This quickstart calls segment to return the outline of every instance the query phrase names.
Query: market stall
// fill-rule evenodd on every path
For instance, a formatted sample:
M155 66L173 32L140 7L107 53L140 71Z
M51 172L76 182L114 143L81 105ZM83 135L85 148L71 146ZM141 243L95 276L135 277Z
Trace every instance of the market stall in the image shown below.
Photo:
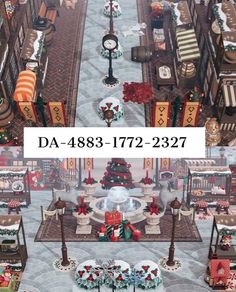
M22 49L21 56L22 61L26 70L30 70L36 73L38 78L42 79L42 83L44 83L47 71L48 59L47 55L46 50L44 47L45 34L41 31L32 29L28 29L27 32Z
M23 224L22 216L18 215L1 215L0 218L0 267L8 267L12 270L19 270L23 271L25 267L28 255L27 256L27 251L26 242Z
M234 263L236 263L236 242L235 238L236 232L236 216L234 215L215 215L214 217L211 236L209 248L209 252L208 257L210 259L214 258L217 259L229 259L231 262L231 266L234 266Z
M18 77L17 82L14 93L13 97L14 101L18 102L21 101L26 101L35 102L37 99L36 79L36 74L30 70L25 70L20 72Z
M187 202L188 206L195 205L196 202L202 200L206 201L209 205L216 206L218 200L222 200L229 201L230 193L231 176L231 172L229 168L224 166L190 166L188 169L188 174L187 197Z
M28 172L28 168L22 167L0 167L0 207L7 207L9 202L12 200L16 200L20 202L20 206L27 206L31 203L30 192L29 177Z
M220 81L218 93L215 103L216 112L218 116L219 121L221 125L221 129L223 130L234 131L236 130L236 118L235 120L236 114L236 78L225 78Z

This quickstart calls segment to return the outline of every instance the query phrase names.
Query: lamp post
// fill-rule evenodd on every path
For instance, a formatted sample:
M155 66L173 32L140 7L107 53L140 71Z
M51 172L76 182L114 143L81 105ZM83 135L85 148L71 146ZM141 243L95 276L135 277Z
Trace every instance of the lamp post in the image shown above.
M70 263L68 259L67 253L67 249L65 241L64 228L63 220L63 216L65 212L65 209L66 205L64 201L62 201L60 197L59 197L58 201L55 203L55 207L58 213L59 218L61 227L61 237L62 245L61 249L62 253L62 260L61 264L62 266L66 266L70 265Z
M169 254L167 262L166 261L167 266L173 266L175 265L174 254L175 249L174 245L175 231L177 215L178 215L181 204L176 197L170 204L171 209L172 213L173 222L172 227L171 243L169 249Z
M112 6L113 4L113 0L110 0L110 27L109 32L110 34L114 34L114 27L113 20L113 16L112 12L113 12Z
M109 109L107 110L105 110L104 113L104 119L107 124L107 127L111 127L111 123L112 123L114 116L114 111Z

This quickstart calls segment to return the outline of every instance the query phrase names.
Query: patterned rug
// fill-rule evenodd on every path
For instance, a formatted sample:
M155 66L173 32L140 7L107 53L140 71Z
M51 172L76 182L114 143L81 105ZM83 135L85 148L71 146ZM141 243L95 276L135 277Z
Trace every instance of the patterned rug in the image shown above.
M68 242L91 242L98 241L97 233L101 224L91 219L92 230L90 235L79 235L75 233L77 225L76 218L71 215L72 214L66 212L64 219L65 237ZM142 242L169 242L171 238L172 224L172 214L165 214L160 221L160 225L161 235L153 235L145 234L146 219L133 225L143 233L140 240ZM176 227L176 232L175 241L182 242L198 242L202 241L200 234L196 225L191 222L190 218L186 216L182 216L181 220L177 222ZM60 222L53 217L49 217L43 224L41 223L35 238L35 241L56 242L60 242L61 240ZM121 238L120 241L125 241L125 239ZM131 239L126 241L134 242Z

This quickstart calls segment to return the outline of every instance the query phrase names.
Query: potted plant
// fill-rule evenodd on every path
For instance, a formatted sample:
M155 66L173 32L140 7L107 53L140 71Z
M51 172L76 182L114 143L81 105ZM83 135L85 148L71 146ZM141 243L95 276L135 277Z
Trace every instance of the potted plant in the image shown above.
M146 176L140 180L140 186L145 197L148 199L151 194L152 194L154 186L155 186L154 181L149 177L148 170L146 170Z
M144 210L144 214L147 219L147 224L150 225L158 225L160 223L160 219L164 214L163 209L158 206L157 202L157 198L158 197L154 196L152 198L152 202L149 206L148 204Z
M88 173L88 177L83 180L82 187L84 188L86 195L90 197L91 196L95 193L96 189L96 188L98 185L98 181L94 179L91 175L91 172L89 168Z
M163 1L158 1L160 2L155 2L151 3L151 7L152 11L150 15L151 23L151 27L152 29L156 28L158 29L163 28L163 18L164 6Z
M91 216L93 215L93 210L88 204L84 202L84 196L82 193L80 197L80 201L79 203L76 207L76 209L73 213L73 216L77 218L77 225L79 225L84 226L89 224Z

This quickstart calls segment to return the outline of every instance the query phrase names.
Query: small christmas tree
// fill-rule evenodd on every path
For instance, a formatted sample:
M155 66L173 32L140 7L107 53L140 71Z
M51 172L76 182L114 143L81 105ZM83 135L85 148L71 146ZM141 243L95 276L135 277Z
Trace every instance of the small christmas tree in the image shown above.
M102 184L102 188L105 189L110 189L111 187L118 186L122 186L128 189L134 188L134 186L132 182L132 175L129 169L132 166L126 162L125 159L121 158L112 158L112 160L108 162L108 166L106 167L106 171L103 178L100 182Z

